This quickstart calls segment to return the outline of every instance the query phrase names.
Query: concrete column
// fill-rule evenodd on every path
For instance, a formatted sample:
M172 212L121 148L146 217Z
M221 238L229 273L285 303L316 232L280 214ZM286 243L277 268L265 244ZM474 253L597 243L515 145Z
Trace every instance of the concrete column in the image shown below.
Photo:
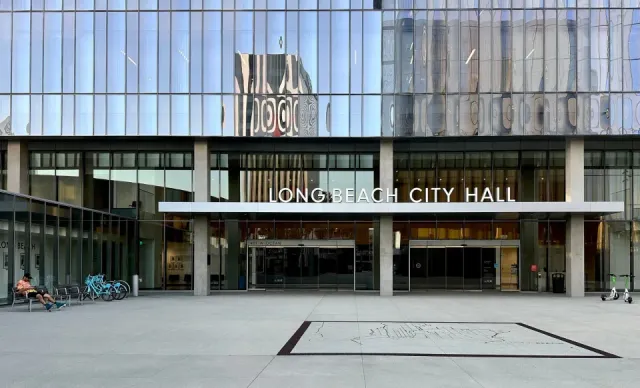
M205 296L210 294L210 279L208 262L207 258L208 254L209 240L208 215L195 215L193 231L194 245L193 275L195 296ZM210 156L208 140L196 140L194 143L194 202L210 202Z
M381 215L379 223L379 243L380 293L381 296L393 296L393 217L389 215ZM388 200L387 193L393 190L394 175L393 164L393 142L389 139L382 139L380 145L379 182L379 186L382 190L384 203Z
M209 243L208 216L199 214L194 216L193 238L194 244L194 259L193 263L194 294L196 296L205 296L210 294L209 268L207 260L207 255Z
M7 159L8 163L7 168L7 190L11 192L29 195L29 156L27 142L22 140L9 140L7 146Z
M380 251L380 296L393 296L393 217L388 215L380 217L379 229L380 233L379 247Z
M569 215L567 222L566 261L566 285L567 295L573 297L583 297L585 292L584 273L584 215ZM566 149L566 170L565 174L566 190L566 202L584 202L584 139L568 139Z
M584 216L580 215L572 215L567 222L566 270L566 291L568 296L573 297L583 297L585 294L584 269Z
M584 139L567 139L566 151L565 154L566 170L565 174L566 202L583 202L585 197L584 196Z

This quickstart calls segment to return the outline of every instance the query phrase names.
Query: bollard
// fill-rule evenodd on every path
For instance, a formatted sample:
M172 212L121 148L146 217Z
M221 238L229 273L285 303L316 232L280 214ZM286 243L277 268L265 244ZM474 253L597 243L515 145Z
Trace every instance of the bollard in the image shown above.
M136 297L138 296L139 284L139 275L133 275L132 282L132 294L135 298Z

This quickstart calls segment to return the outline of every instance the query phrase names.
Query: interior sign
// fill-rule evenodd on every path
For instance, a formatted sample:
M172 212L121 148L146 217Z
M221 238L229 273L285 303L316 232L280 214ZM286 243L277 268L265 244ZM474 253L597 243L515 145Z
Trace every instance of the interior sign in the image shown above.
M274 192L273 188L269 189L269 203L292 203L296 202L309 203L321 203L325 202L342 203L381 203L398 202L398 189L390 189L374 188L373 190L348 188L344 189L335 189L328 191L317 188L311 190L307 189L297 189L283 188ZM509 186L503 190L498 187L494 189L488 188L481 189L477 187L470 188L466 187L464 195L464 202L515 202ZM451 202L455 188L412 188L409 193L409 198L412 203L429 202ZM438 200L441 192L444 196L444 201Z

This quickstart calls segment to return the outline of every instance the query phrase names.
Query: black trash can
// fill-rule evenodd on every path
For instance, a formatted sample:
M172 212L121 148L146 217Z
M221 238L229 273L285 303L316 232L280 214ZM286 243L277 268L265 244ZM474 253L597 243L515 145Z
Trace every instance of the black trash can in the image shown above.
M553 273L552 276L552 285L553 293L565 293L565 274L563 273Z

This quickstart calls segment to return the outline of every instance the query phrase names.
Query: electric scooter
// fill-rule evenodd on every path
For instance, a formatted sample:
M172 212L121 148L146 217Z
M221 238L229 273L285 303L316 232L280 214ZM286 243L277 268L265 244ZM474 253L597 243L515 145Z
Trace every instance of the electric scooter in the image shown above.
M625 288L623 296L623 300L628 303L631 304L633 300L628 290L630 284L630 280L633 279L634 275L621 275L619 276L625 278Z
M611 273L608 275L610 276L611 290L609 294L602 294L601 297L602 301L618 300L619 299L619 295L616 289L615 288L616 279L616 275Z

